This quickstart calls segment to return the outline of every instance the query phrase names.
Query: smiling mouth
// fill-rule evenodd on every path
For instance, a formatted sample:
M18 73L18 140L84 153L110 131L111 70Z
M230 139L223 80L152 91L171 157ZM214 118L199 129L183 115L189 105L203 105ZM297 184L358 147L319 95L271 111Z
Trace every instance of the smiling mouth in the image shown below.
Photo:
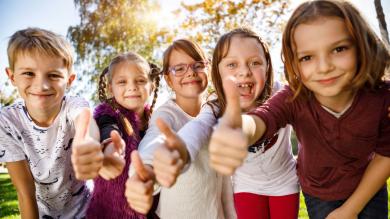
M125 98L130 99L142 98L141 97L140 95L133 95L131 96L125 96Z
M325 85L329 85L333 83L339 78L342 76L335 76L337 77L333 77L325 79L317 80L317 82L319 82L321 84Z
M241 83L237 84L238 89L240 94L240 96L245 97L251 96L253 94L254 90L253 87L254 89L254 83Z
M200 84L201 82L202 81L195 80L193 81L184 82L181 84L185 85L189 85Z

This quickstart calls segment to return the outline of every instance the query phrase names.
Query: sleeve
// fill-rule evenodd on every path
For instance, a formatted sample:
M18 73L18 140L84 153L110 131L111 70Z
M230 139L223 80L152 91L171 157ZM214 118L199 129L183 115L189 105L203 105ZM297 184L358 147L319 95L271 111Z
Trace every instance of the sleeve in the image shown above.
M382 107L381 117L381 121L379 129L379 134L375 152L383 156L390 157L390 119L388 115L390 114L388 110L390 106L390 90L386 90L388 91L385 91L385 98L384 104Z
M103 140L110 138L110 135L111 131L116 130L122 137L122 134L118 126L118 122L114 117L107 115L103 115L101 116L96 118L96 121L99 128L101 139L101 141L105 141Z
M66 104L66 111L68 115L72 121L75 121L76 118L82 110L82 109L87 108L89 108L89 104L84 98L78 97L70 97L66 96L65 98Z
M254 110L248 113L249 115L253 115L257 116L263 120L266 126L266 131L262 138L271 138L279 129L284 127L288 124L293 124L293 104L291 99L293 95L291 91L287 85L283 89L277 92L269 99L265 103Z
M5 119L0 112L0 162L12 162L16 161L25 160L26 158L25 153L23 149L23 143L21 140L21 138L20 134L14 126L13 124L19 122L17 121L13 121L13 123L10 122Z
M209 143L210 137L213 130L213 126L217 123L217 119L214 114L212 106L206 104L202 107L201 111L196 118L187 123L179 130L178 135L185 142L191 161L195 160L198 153L201 148ZM216 109L216 114L220 110L215 107L213 108Z
M175 119L173 115L167 111L163 110L160 110L153 113L151 118L149 122L149 126L144 137L142 139L140 143L138 148L140 156L145 165L146 164L152 165L153 159L153 154L155 150L159 147L164 144L165 140L165 137L160 131L156 124L157 117L158 118L162 118L170 127L174 127Z

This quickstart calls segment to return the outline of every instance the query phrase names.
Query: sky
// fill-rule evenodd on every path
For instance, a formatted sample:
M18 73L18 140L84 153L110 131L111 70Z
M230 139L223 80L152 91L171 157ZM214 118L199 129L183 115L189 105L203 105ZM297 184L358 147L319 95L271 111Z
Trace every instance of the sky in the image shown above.
M79 24L79 19L78 12L74 5L73 0L0 0L0 78L0 92L4 92L4 83L7 79L4 69L8 66L8 62L6 50L9 38L15 31L29 27L38 27L50 30L60 34L66 37L67 31L69 26ZM379 33L378 22L377 22L375 9L373 4L374 0L350 0L364 15L377 33ZM167 13L179 7L181 0L159 0L163 10ZM390 1L386 0L382 0L382 4L386 18L386 22L390 28ZM292 0L293 7L295 7L304 0ZM190 2L192 3L202 1L200 0L184 0L184 2ZM279 51L273 53L279 54Z

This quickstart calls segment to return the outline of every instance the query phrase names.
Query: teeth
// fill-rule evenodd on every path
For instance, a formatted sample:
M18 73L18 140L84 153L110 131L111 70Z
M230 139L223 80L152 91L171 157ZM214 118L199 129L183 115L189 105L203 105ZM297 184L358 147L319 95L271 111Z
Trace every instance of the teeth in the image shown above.
M253 84L251 83L249 84L239 84L238 87L240 87L244 88L249 87L249 88L253 87Z

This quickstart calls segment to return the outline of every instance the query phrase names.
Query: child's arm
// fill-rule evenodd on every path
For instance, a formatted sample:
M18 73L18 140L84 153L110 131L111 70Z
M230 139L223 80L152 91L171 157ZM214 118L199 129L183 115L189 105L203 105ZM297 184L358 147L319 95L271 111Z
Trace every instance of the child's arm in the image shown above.
M126 185L125 195L130 206L136 211L143 214L147 214L152 206L153 202L153 197L155 176L153 170L153 168L149 165L144 165L137 151L136 150L131 153L132 166L136 172L127 180Z
M225 113L221 118L212 135L209 146L210 156L210 165L219 172L225 175L232 175L237 167L241 165L247 155L247 147L255 142L264 134L266 127L264 122L258 116L245 115L241 116L241 112L238 94L235 83L230 79L226 79L223 83L227 104Z
M95 178L103 164L103 158L104 156L101 148L99 130L95 120L92 117L91 113L89 109L83 109L76 118L74 123L76 131L72 146L72 163L77 179L83 180Z
M390 157L386 157L375 153L373 160L369 164L358 186L354 192L346 201L341 207L335 210L327 216L327 219L345 218L347 219L352 218L357 219L358 215L369 201L378 191L386 182L390 175Z
M237 217L234 204L234 197L232 181L230 176L222 176L222 204L224 212L225 218L228 219L236 219Z
M34 180L32 176L30 171L29 166L26 160L11 162L7 162L6 165L13 184L15 186L18 198L21 218L38 218L39 216L38 212L38 208L35 195L35 187Z

